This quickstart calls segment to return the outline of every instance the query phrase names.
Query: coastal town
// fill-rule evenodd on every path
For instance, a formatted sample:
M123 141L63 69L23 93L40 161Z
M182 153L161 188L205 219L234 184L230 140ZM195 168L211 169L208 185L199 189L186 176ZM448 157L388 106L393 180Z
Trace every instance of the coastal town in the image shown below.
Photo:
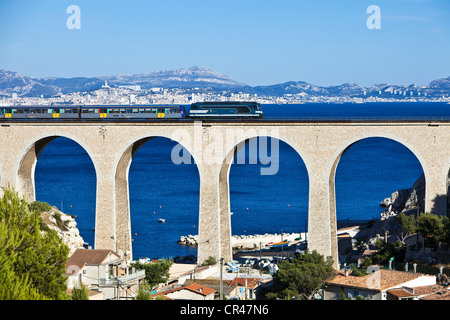
M302 237L297 234L290 234L284 236L287 246L275 249L276 244L271 241L263 244L264 249L251 249L236 251L235 260L224 263L215 263L208 265L198 265L192 261L178 257L178 262L171 264L168 276L163 282L152 288L149 297L156 300L262 300L265 294L274 284L274 275L278 270L277 264L281 261L293 259L298 252ZM388 266L375 265L368 274L354 274L356 269L350 266L360 266L366 258L374 255L377 250L372 248L362 250L357 246L355 236L359 230L359 225L338 229L339 245L346 250L351 249L351 256L356 263L342 263L334 276L325 281L323 289L312 297L316 300L450 300L449 280L448 273L450 269L442 267L436 268L434 273L418 271L417 263L400 263L400 268L391 261ZM110 250L77 248L67 262L69 292L81 284L89 287L89 300L112 300L135 299L145 278L145 271L131 267L134 263L127 262L118 254ZM280 235L264 235L260 236L234 237L234 248L252 247L257 241L261 245L263 240L271 240ZM159 264L158 260L139 259L140 264ZM409 247L414 246L416 235L411 235ZM350 248L344 245L350 243Z
M277 273L285 262L293 261L299 255L307 254L308 232L250 235L236 235L232 236L233 261L223 261L212 258L206 263L198 265L195 256L178 256L168 260L143 258L131 262L123 252L103 249L93 249L84 242L76 226L75 218L54 208L41 214L45 222L55 230L70 248L70 254L66 265L67 287L68 293L81 286L88 288L89 300L116 300L139 299L144 287L149 300L264 300L277 282ZM378 219L367 221L340 221L336 232L339 258L338 267L309 298L315 300L450 300L450 249L444 244L434 247L426 245L423 235L419 233L406 235L399 226L397 216L414 212L424 193L424 182L422 176L407 193L397 191L379 203L385 209ZM145 286L148 279L146 266L156 266L167 265L167 272L151 286ZM403 250L400 255L394 251L387 253L392 256L383 264L374 263L385 250L387 243L397 243L401 238ZM178 240L178 245L198 247L197 235L186 235ZM56 226L55 217L65 222L67 229L63 232ZM404 257L397 262L399 256Z

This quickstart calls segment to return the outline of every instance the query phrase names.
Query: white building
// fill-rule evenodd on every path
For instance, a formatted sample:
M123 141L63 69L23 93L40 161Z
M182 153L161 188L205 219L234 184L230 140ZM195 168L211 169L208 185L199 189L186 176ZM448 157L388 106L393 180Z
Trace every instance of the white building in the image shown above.
M111 250L101 249L77 249L71 256L66 265L66 274L68 277L68 289L79 288L81 284L87 286L89 290L101 293L103 299L125 299L135 297L139 285L145 276L145 270L136 270L127 267L124 260L118 254Z
M350 272L339 271L337 276L325 283L324 296L324 300L356 299L358 297L368 300L387 300L389 291L394 289L411 288L436 285L436 277L417 273L399 271L382 269L364 276L355 276L350 274Z

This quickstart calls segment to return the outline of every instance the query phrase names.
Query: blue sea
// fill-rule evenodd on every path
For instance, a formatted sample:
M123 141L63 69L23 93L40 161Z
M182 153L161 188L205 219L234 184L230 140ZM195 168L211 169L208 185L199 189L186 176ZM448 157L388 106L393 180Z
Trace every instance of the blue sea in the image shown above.
M163 258L196 254L198 249L178 245L177 240L183 235L198 234L199 178L196 164L173 165L170 155L175 142L165 138L154 138L146 143L136 152L129 171L131 224L133 243L133 258ZM279 169L277 175L260 175L260 168L268 165L256 164L233 164L230 171L231 222L233 235L302 232L307 230L308 192L309 184L305 166L301 158L289 145L279 141ZM392 140L381 138L368 138L355 143L342 156L336 172L336 200L338 220L369 220L378 217L383 210L379 203L397 189L410 188L423 172L419 161L406 147ZM77 225L84 240L93 246L95 235L96 178L92 161L82 147L75 142L65 138L57 138L48 145L40 155L35 169L36 193L37 200L47 202L76 217ZM267 118L352 118L359 119L371 117L397 119L409 117L426 118L450 117L450 106L443 103L368 103L364 104L310 104L288 105L262 105L264 113ZM166 219L166 223L162 224L157 222L158 217Z

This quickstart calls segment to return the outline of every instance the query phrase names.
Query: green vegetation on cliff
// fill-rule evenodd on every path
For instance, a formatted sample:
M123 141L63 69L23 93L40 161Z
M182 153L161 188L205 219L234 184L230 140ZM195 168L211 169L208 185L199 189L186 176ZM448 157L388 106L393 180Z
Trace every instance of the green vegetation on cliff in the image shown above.
M14 191L10 189L4 189L4 195L0 199L0 299L5 300L57 299L67 299L66 288L65 266L68 259L68 248L54 231L43 226L39 208L32 207Z

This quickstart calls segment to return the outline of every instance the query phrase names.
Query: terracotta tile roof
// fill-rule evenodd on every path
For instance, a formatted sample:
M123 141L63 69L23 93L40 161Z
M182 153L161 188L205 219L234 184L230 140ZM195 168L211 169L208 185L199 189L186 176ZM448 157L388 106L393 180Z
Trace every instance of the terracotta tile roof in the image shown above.
M326 282L329 284L352 287L371 289L380 291L388 289L392 287L400 285L404 283L418 278L424 276L423 274L411 273L400 271L393 270L381 269L369 275L359 277L350 275L349 276L345 276L342 271L339 271L338 275L334 278Z
M66 268L69 268L71 266L77 266L80 268L87 264L95 264L99 265L103 263L109 256L111 253L114 257L114 261L121 258L113 251L108 249L77 249L70 257L66 264Z
M171 287L173 288L168 287L167 290L163 290L157 294L161 295L165 295L178 291L183 290L187 290L206 296L212 293L216 292L216 290L212 289L212 288L195 283L186 286L182 286L177 288Z
M432 294L420 298L420 300L450 300L450 290L446 289L442 289L442 290L436 292Z
M393 289L388 291L389 293L390 294L395 296L399 298L411 297L415 296L412 293L402 288L400 289Z
M186 289L197 293L202 295L206 296L215 292L215 290L210 288L202 285L195 283L188 286L180 288L181 289Z
M244 287L245 285L245 278L239 277L235 277L231 283L230 282L230 286L240 286ZM251 288L252 289L258 286L258 282L261 280L258 278L247 278L247 288Z
M437 285L433 285L417 287L413 288L414 292L415 295L418 296L426 295L430 294L435 293L442 290L443 288L442 286L435 284Z
M189 275L197 273L199 273L210 268L210 266L198 266L200 267L196 267L192 270L186 272L180 275L180 277Z
M220 286L220 279L212 279L206 278L208 279L186 279L184 282L185 285L189 285L195 283L206 286ZM232 280L224 279L223 280L223 286L228 286L231 284Z

